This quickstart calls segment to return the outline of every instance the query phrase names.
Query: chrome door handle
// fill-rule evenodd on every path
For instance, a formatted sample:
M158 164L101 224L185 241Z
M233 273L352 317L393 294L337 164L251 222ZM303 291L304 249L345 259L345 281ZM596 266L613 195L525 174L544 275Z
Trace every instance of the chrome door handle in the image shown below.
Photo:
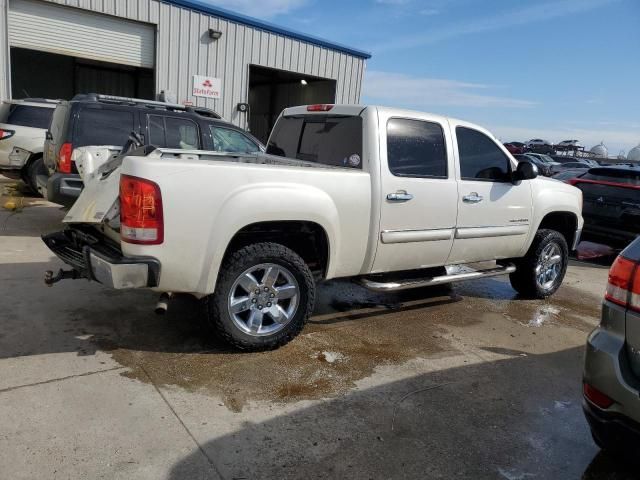
M388 201L397 202L404 202L409 201L413 199L413 195L403 190L400 190L394 193L390 193L386 196Z
M464 196L463 197L463 201L466 203L478 203L482 201L483 201L483 197L476 192L472 192L471 194Z

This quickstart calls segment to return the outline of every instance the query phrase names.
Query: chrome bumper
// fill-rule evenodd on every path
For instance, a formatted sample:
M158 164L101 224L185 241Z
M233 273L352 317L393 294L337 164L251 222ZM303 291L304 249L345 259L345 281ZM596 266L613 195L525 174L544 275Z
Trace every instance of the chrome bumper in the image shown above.
M149 265L146 263L112 263L108 260L102 257L93 250L89 250L89 266L92 278L108 287L116 289L143 288L148 286L149 282Z

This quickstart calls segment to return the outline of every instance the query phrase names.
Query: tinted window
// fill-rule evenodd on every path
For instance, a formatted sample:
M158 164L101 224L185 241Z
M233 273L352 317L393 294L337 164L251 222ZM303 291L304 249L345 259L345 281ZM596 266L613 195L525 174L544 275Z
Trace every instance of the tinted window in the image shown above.
M49 128L54 111L54 108L47 108L22 105L12 105L10 109L9 115L6 123L14 125L45 129Z
M463 127L456 127L456 133L460 159L461 175L462 179L475 179L495 181L506 181L510 180L510 170L508 158L490 138L482 133L472 129Z
M235 130L219 127L215 125L209 125L212 138L213 146L214 151L222 152L243 153L255 153L260 151L260 147L240 132Z
M307 115L299 117L280 117L269 140L267 153L275 155L335 166L349 166L362 169L362 117L321 115Z
M78 119L75 129L76 135L73 143L75 147L85 146L108 145L122 146L126 143L131 132L135 130L134 121L134 116L132 112L116 110L86 108L80 111Z
M636 170L620 168L622 169L592 168L583 176L580 178L591 180L627 184L636 186L640 186L640 169Z
M149 140L152 145L162 148L183 149L200 149L198 129L197 124L189 119L185 119L155 115L149 115Z
M399 119L390 119L387 125L387 147L388 163L391 173L397 176L430 177L447 178L447 160L443 129L439 124L417 120Z

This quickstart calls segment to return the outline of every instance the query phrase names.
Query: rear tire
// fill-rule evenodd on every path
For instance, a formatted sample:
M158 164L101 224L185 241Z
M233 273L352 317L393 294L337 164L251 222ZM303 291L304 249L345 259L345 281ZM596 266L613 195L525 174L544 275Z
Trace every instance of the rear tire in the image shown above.
M31 160L27 166L26 171L25 180L27 184L33 192L35 196L42 196L38 190L37 177L40 173L46 172L42 155Z
M533 243L524 257L515 262L517 269L514 273L510 274L510 281L513 288L526 298L544 299L556 292L561 285L565 275L568 264L568 247L564 236L555 230L540 229L536 234Z
M222 264L215 292L205 299L206 320L224 340L236 348L247 351L258 351L275 349L287 343L300 333L313 309L315 298L315 284L311 271L302 258L291 249L275 243L258 243L244 247L229 255Z

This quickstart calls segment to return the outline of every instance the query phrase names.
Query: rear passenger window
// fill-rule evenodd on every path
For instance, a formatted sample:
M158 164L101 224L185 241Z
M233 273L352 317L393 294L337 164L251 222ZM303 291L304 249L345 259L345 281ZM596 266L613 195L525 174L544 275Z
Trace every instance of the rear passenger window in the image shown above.
M487 136L479 131L463 127L456 127L456 133L460 160L461 178L465 180L506 181L510 181L510 166L508 158L496 144L496 143Z
M196 123L188 119L184 119L173 117L168 117L157 115L149 115L149 142L153 145L161 148L165 148L193 150L200 148L198 128Z
M389 169L394 176L439 178L447 178L447 156L443 129L439 124L425 121L405 119L390 119L387 125L387 152Z
M129 136L135 129L133 113L128 111L90 108L86 108L80 111L78 121L76 122L74 147L87 146L107 145L122 146L128 141Z

